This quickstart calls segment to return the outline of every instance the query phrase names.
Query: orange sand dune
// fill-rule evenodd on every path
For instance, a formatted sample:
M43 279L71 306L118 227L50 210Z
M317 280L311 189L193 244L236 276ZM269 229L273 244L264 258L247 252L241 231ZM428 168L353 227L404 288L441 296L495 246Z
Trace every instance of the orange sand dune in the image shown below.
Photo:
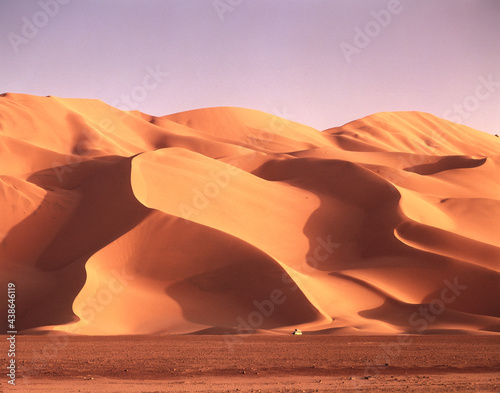
M490 135L420 112L379 113L324 132L265 113L241 108L206 108L157 118L135 111L123 112L99 101L5 94L0 97L0 209L0 264L2 288L12 281L16 284L16 328L22 332L53 331L98 335L208 332L212 333L291 332L295 327L307 332L340 334L465 332L470 333L500 333L500 140ZM6 302L2 302L0 314L7 315ZM8 330L2 317L2 330Z

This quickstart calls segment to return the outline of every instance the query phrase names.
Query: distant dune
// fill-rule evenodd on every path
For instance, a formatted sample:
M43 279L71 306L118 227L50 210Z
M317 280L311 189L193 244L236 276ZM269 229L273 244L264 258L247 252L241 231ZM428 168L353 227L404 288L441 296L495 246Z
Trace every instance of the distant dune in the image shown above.
M259 111L226 107L195 110L156 118L136 111L123 112L97 100L44 97L7 93L0 97L0 282L5 293L8 281L16 283L16 329L28 333L54 330L93 335L172 333L243 333L260 332L291 333L296 327L306 334L485 333L500 332L500 138L420 112L378 113L324 132ZM1 302L0 315L7 316L7 302ZM1 317L2 331L9 330Z

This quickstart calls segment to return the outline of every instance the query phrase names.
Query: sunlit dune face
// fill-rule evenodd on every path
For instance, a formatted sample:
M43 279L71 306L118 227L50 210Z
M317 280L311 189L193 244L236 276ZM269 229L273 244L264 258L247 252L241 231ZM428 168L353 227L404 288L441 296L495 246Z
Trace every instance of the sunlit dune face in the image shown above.
M2 281L17 283L18 330L59 330L72 333L98 335L172 333L211 331L240 334L268 331L290 333L296 330L335 333L402 333L499 331L500 259L500 143L498 138L424 113L412 112L379 113L323 132L267 113L238 108L207 108L160 117L118 110L99 101L7 94L0 98L0 199L0 266Z

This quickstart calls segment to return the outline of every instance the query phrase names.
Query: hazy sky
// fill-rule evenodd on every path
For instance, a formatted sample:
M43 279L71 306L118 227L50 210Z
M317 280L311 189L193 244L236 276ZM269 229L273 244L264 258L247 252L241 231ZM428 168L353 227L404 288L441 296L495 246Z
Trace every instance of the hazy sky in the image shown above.
M163 115L202 107L235 106L262 110L321 129L332 127L380 111L413 110L424 111L492 133L500 133L500 0L212 0L32 0L0 0L0 91L84 98L97 98L124 109L137 109L153 115Z

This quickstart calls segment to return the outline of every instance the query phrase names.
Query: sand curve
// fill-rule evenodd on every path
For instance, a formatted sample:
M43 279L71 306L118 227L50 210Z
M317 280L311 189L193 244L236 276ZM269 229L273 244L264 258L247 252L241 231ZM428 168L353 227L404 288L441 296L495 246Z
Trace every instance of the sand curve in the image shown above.
M2 220L0 224L0 265L2 286L15 281L17 289L18 330L26 332L54 331L96 335L214 332L289 332L298 327L308 332L379 334L443 332L500 333L500 227L499 140L494 136L420 112L390 112L375 114L323 132L270 114L242 108L206 108L156 118L136 111L124 112L96 100L43 97L9 93L0 96L0 188Z

